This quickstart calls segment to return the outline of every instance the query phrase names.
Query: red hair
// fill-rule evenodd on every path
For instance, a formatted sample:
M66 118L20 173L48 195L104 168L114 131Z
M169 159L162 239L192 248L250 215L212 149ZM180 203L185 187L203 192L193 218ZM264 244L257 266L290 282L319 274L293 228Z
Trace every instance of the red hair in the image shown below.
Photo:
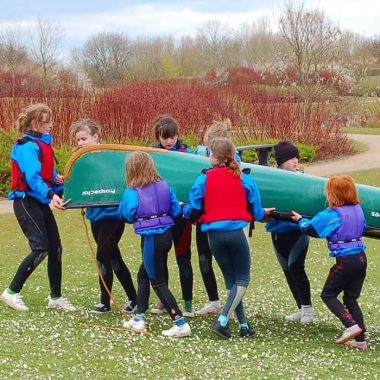
M355 205L361 203L358 197L358 194L352 177L347 175L343 175L341 176L334 176L328 179L326 186L326 195L328 203L330 208L335 207L346 205Z

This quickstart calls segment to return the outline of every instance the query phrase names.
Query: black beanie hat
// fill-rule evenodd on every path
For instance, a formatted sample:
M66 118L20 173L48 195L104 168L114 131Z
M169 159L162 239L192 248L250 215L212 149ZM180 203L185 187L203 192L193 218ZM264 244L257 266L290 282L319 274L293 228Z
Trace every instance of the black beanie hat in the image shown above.
M275 156L276 162L279 167L282 163L283 163L295 157L299 158L299 152L297 148L291 142L287 141L280 141L279 143L274 146Z

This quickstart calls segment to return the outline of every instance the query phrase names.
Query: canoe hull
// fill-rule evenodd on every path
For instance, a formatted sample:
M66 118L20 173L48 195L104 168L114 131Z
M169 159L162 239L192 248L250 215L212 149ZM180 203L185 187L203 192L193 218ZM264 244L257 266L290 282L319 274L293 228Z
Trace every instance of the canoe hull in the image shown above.
M179 200L184 202L188 201L188 191L195 179L203 169L210 166L209 159L205 157L152 148L146 148L123 145L113 145L109 144L85 148L78 151L70 158L65 170L65 200L71 200L67 203L66 208L74 208L118 205L120 201L125 188L126 176L125 166L128 155L137 150L141 150L150 154L154 161L159 173L168 183L176 194ZM289 217L291 210L295 210L305 216L312 216L327 207L324 192L326 178L280 170L274 168L246 163L241 163L242 168L251 168L251 175L259 186L263 207L276 207L276 217L285 218ZM366 235L380 239L380 188L358 184L357 187L367 221Z

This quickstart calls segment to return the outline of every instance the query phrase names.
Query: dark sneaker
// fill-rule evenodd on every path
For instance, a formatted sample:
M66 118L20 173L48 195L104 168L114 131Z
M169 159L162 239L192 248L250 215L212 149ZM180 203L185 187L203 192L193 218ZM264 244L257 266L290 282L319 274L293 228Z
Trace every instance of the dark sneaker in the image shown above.
M98 313L96 314L106 313L111 311L111 307L103 304L101 303L100 303L96 306L91 310L90 309L90 313Z
M243 338L248 337L246 338L252 337L256 335L256 332L248 323L248 327L244 327L240 329L239 334L241 338Z
M231 337L230 329L228 323L227 326L223 327L218 320L211 326L211 331L218 335L224 339L230 339Z
M131 314L132 313L136 310L137 306L137 304L131 301L129 301L124 309L124 310L127 314Z

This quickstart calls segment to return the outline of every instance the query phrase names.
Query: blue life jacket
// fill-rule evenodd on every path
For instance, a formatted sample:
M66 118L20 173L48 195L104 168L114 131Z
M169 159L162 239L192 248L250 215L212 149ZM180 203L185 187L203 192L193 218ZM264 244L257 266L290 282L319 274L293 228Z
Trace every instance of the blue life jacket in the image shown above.
M348 205L334 208L340 217L341 225L329 239L328 237L328 247L331 252L335 252L347 248L364 247L363 243L361 239L365 226L365 219L363 211L360 205Z
M138 206L135 218L134 225L135 232L138 233L145 230L170 226L174 226L174 221L170 213L171 206L170 201L170 191L166 182L162 180L162 181L152 183L142 187L136 187L138 198Z

